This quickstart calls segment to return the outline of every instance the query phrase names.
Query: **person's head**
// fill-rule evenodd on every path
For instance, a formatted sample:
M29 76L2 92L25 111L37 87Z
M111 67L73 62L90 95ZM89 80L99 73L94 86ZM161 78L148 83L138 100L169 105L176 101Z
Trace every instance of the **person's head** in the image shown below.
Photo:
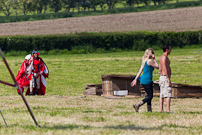
M27 65L30 64L31 54L27 54L29 55L26 55L25 60Z
M39 53L35 48L32 52L32 55L35 57L33 58L37 58L39 54Z
M166 54L170 54L171 52L171 46L169 45L164 45L163 47L163 51L166 52L168 53Z
M152 48L147 48L149 49L145 50L145 52L142 58L142 65L144 66L146 61L149 59L151 59L153 54L154 54L154 52Z
M35 59L36 58L38 57L38 53L34 53L33 55Z

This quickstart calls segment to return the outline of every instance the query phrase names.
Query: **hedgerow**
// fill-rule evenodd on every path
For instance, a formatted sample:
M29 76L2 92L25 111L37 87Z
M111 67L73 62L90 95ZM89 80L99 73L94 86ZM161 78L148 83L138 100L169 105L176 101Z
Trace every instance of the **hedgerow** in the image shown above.
M48 35L26 36L8 36L0 37L0 45L1 49L5 52L20 51L29 52L36 48L45 52L64 53L62 52L71 53L86 53L99 52L100 50L105 51L110 51L133 50L144 50L149 47L160 48L165 44L169 44L173 47L178 47L180 48L187 45L197 44L201 44L201 31L174 32L150 32L142 31L140 32L123 32L101 33L87 33L87 32L71 34L63 35ZM65 51L59 51L63 49Z

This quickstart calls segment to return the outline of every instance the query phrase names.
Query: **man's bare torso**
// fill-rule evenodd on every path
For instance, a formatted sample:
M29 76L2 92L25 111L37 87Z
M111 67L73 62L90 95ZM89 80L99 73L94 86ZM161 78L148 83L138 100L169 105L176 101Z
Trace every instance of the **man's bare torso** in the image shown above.
M160 74L166 75L167 73L169 77L171 77L171 73L170 62L169 58L165 55L163 54L160 58L159 64L159 68Z

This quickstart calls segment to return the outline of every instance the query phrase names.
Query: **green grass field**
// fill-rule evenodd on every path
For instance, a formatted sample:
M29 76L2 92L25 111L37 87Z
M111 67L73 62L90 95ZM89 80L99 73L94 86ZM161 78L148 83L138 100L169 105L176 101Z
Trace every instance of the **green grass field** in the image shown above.
M6 127L2 118L0 118L1 134L67 134L122 134L197 134L202 134L202 125L201 121L202 117L202 110L201 99L191 98L184 98L172 99L171 108L174 114L162 113L159 112L158 96L154 98L152 103L153 107L153 112L151 113L146 112L146 105L140 108L140 112L136 114L132 106L133 104L144 98L135 98L107 99L101 96L90 96L84 97L83 92L87 84L92 83L101 84L101 75L106 74L136 75L140 67L143 51L133 51L127 52L84 54L58 55L40 55L46 63L51 74L47 80L47 90L45 96L35 96L33 97L25 96L41 128L36 127L21 98L17 93L15 88L12 88L1 84L0 103L0 108L4 116L9 127ZM202 51L201 46L196 46L191 48L177 49L173 49L169 56L173 73L171 81L178 83L181 83L185 80L187 84L196 85L202 85L202 65L201 67ZM25 56L5 56L15 76ZM12 80L3 62L0 62L0 69L1 80L7 81L12 83ZM160 50L156 50L155 54L158 61L163 52ZM157 80L159 77L158 70L154 71L154 76L153 80Z

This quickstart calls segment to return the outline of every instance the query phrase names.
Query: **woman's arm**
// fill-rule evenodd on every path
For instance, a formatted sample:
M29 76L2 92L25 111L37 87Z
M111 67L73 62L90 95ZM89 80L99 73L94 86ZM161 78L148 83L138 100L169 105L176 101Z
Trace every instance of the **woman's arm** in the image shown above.
M158 63L156 62L155 55L154 54L152 54L152 59L149 59L147 62L148 65L152 66L152 67L154 67L154 68L159 69L159 66ZM153 59L153 60L152 60Z
M133 81L131 83L132 88L134 85L136 85L137 81L137 80L142 72L143 70L143 66L141 65L140 69L137 75Z

